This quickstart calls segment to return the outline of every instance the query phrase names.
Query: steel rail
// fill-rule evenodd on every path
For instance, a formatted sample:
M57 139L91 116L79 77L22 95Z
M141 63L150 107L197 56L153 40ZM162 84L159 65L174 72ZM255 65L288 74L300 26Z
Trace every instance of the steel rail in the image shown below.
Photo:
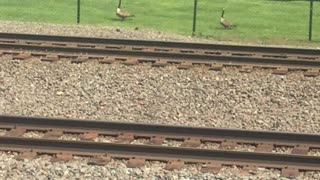
M146 160L151 160L168 161L176 159L191 163L204 163L212 161L215 162L221 162L221 164L250 165L274 168L284 168L288 167L300 170L307 170L320 171L320 157L315 157L300 155L274 154L270 153L245 152L222 150L212 150L189 148L156 146L150 145L136 145L128 144L106 143L102 143L82 141L69 141L61 140L39 139L27 138L5 137L0 137L0 149L3 150L26 151L28 149L38 153L47 153L70 152L74 155L76 155L109 154L107 155L115 158L122 158L135 157L142 158Z
M215 44L201 43L174 42L166 41L157 41L135 40L120 39L102 38L83 37L67 36L40 35L28 34L4 33L0 33L0 39L4 39L29 40L43 41L66 42L82 43L105 44L123 45L140 46L151 46L156 47L175 48L196 49L203 50L205 49L210 50L233 51L242 52L240 51L249 52L258 52L280 54L292 54L309 55L313 55L320 56L320 49L302 48L275 47L261 46L256 46L234 45Z
M54 129L57 130L62 130L66 132L76 132L80 133L93 132L100 134L104 134L117 135L125 133L138 137L146 137L150 138L155 137L162 137L170 139L175 139L187 141L191 139L196 139L202 142L212 141L215 142L223 142L246 143L258 145L270 145L289 146L300 149L303 148L305 149L304 153L307 153L309 149L314 149L312 148L320 149L320 134L296 133L283 132L261 131L234 129L211 128L179 126L174 126L155 124L128 123L103 121L56 118L34 117L20 116L4 115L0 115L0 128L14 129L17 128L23 128L31 130L42 130L46 131Z
M165 52L154 52L142 51L122 50L95 48L73 47L59 47L47 45L20 44L5 43L0 43L0 49L30 51L52 53L69 53L86 55L117 56L131 56L139 58L150 58L156 60L160 58L163 60L170 60L189 61L203 63L204 60L208 63L219 62L226 64L233 65L244 65L251 64L249 65L274 66L284 66L288 67L301 69L316 68L320 68L320 61L308 60L295 59L261 58L255 57L233 56L227 56L200 54L169 53Z

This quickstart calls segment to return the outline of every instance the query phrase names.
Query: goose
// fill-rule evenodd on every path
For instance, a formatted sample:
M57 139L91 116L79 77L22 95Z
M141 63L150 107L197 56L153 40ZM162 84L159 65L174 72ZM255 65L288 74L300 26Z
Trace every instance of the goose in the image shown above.
M220 24L223 26L225 27L223 28L230 28L235 27L237 26L230 21L224 19L224 13L225 9L223 8L220 20Z
M117 7L116 15L122 19L120 20L123 20L129 17L133 17L135 16L131 14L124 10L120 9L121 7L121 0L119 0L118 9Z

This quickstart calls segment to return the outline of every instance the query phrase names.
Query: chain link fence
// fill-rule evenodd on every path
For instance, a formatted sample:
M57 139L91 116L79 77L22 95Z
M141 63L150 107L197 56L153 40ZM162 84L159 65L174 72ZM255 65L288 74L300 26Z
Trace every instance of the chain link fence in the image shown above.
M122 21L116 14L116 10L118 6L118 0L48 0L44 1L36 0L0 0L0 20L7 21L37 22L67 24L82 24L147 28L187 35L191 35L195 29L194 35L222 40L230 41L269 42L275 42L279 43L288 41L298 43L304 41L308 41L309 35L310 5L310 0L202 0L165 0L161 1L149 0L122 0L121 8L136 16ZM313 0L313 36L312 40L317 43L320 42L320 0ZM236 27L230 28L226 28L220 23L222 10L225 9L224 16L225 19L234 23ZM196 22L194 27L194 9L195 1L197 1Z

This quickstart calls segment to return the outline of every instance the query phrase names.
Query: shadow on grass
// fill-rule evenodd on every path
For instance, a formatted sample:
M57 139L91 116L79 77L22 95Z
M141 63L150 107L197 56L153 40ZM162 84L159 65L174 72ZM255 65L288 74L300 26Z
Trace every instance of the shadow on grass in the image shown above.
M132 21L134 19L125 19L123 20L119 18L111 18L111 21L126 22L124 21Z
M213 29L220 30L233 30L237 27L231 28L227 28L221 27L217 27Z

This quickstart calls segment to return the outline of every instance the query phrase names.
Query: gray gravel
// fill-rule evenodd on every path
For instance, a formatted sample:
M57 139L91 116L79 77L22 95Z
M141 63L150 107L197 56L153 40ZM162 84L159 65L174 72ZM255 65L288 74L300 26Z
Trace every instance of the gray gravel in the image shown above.
M99 136L95 139L93 140L96 142L107 142L108 143L117 141L116 140L116 138L111 136Z
M7 132L6 130L0 129L0 136L4 136Z
M220 72L209 71L198 68L190 70L178 70L173 66L162 68L152 68L148 65L129 66L117 65L99 65L95 63L79 64L38 62L37 60L21 62L9 60L7 56L0 60L0 81L2 85L0 89L0 113L54 117L86 118L104 120L138 122L213 127L222 127L252 129L311 132L320 133L319 117L320 107L319 95L320 78L305 78L302 73L295 73L284 76L273 75L267 71L257 71L250 74L239 73L231 68ZM92 174L97 171L97 178L112 177L123 179L131 178L136 179L147 178L161 179L166 176L170 179L210 179L214 178L233 179L238 177L237 172L229 169L222 172L218 175L199 173L196 168L171 172L151 167L128 169L122 162L116 162L104 167L93 167L73 161L66 164L60 163L52 164L42 159L20 163L14 161L5 154L0 158L2 172L5 176L14 174L17 178L40 177L64 178L72 176L79 176L85 178L85 174ZM239 176L240 179L271 177L278 180L279 172L266 170L249 175ZM319 177L318 173L308 173L302 178ZM17 168L13 171L8 171L7 167L8 163ZM70 135L62 138L74 140L78 137ZM121 177L116 177L120 170ZM36 172L40 167L45 169ZM174 146L178 142L172 142Z
M272 152L274 153L287 154L291 154L291 153L293 149L294 148L286 147L280 146L282 147L275 147Z
M76 141L80 141L81 140L79 136L80 135L72 134L63 134L62 136L57 139L59 139L63 140Z
M320 149L314 149L310 151L309 151L308 155L319 156L320 156Z
M43 137L45 133L36 131L29 131L31 132L27 132L23 134L23 137L30 138L42 138Z
M220 148L220 143L206 142L207 143L202 143L199 148L208 149L214 149L215 150Z
M307 132L320 132L319 116L320 112L320 77L312 78L305 78L302 73L293 73L286 76L276 76L267 71L256 71L250 74L240 73L233 69L226 69L221 72L208 71L200 68L189 70L178 70L174 67L152 68L147 65L130 66L116 65L99 65L95 63L80 64L58 63L41 63L36 60L23 62L10 61L6 56L0 59L0 113L54 117L89 118L89 119L167 124L214 127L218 127ZM164 164L160 163L149 163L143 168L126 168L124 161L114 161L106 166L86 166L86 159L76 158L72 161L67 163L51 163L48 158L43 157L30 161L17 162L10 153L0 153L0 179L62 179L71 178L88 179L267 179L280 179L280 172L276 170L261 169L251 174L240 174L238 168L224 168L219 174L199 173L198 165L191 165L180 171L171 172L163 170ZM68 26L45 24L5 22L0 22L0 32L13 32L103 37L187 41L201 41L193 38L151 31L143 29L136 30L113 27ZM320 173L309 172L300 175L298 179L320 179ZM77 138L68 136L63 138Z
M251 152L255 151L256 147L252 145L246 144L242 144L235 147L236 152L237 151L247 151Z
M102 120L153 123L213 127L219 127L302 132L320 132L319 116L320 112L320 77L312 78L305 78L302 73L293 73L286 76L273 75L267 71L257 71L250 74L239 73L232 69L226 69L221 72L209 71L201 69L179 70L173 66L162 68L153 68L148 65L129 66L121 65L101 65L94 63L81 64L59 63L49 63L33 61L20 62L4 59L0 60L0 80L2 84L0 91L0 113L54 117L84 118Z

